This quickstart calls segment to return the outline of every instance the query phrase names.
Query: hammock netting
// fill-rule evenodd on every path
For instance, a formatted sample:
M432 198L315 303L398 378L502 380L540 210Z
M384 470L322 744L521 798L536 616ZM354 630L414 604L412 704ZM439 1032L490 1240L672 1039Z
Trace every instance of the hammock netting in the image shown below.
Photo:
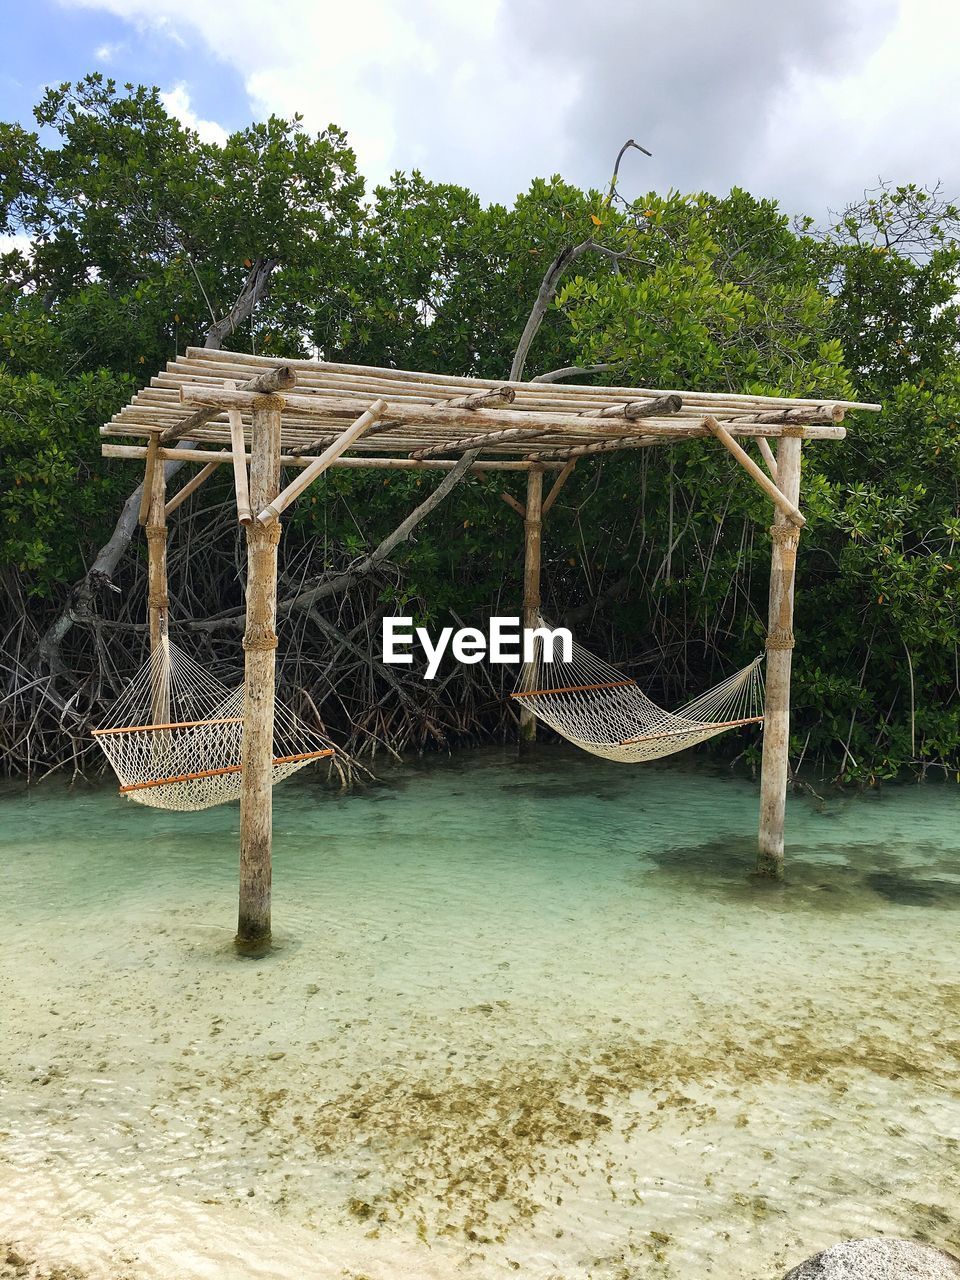
M670 755L708 740L730 729L763 721L762 655L738 672L673 712L666 711L650 700L632 680L573 641L570 662L564 661L557 644L552 662L545 661L544 643L538 641L536 662L522 672L512 696L564 738L587 752L613 761L638 763ZM540 619L537 627L548 626Z
M136 674L112 710L110 721L93 733L119 779L121 794L138 803L155 808L184 811L199 810L239 799L242 785L243 686L230 690L166 638ZM272 782L274 786L312 761L333 754L330 744L278 699L275 704Z

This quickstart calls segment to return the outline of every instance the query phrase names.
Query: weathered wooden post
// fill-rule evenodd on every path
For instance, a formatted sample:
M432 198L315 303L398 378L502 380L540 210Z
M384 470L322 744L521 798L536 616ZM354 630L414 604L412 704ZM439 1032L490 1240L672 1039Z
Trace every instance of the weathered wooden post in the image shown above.
M524 522L523 628L532 628L537 625L541 601L540 587L541 567L541 539L543 496L543 471L539 468L531 468L527 475L527 489ZM520 715L520 751L536 742L536 717L521 702ZM524 663L522 689L532 689L536 670L536 663Z
M777 506L771 531L772 547L766 666L765 697L761 778L758 874L774 877L782 877L784 866L784 828L789 765L790 701L792 654L794 645L793 620L796 557L801 529ZM778 444L776 464L778 486L786 498L795 506L799 505L801 465L802 428L785 428Z
M277 557L281 531L278 519L266 525L255 520L246 525L247 554L246 627L243 643L245 654L245 692L243 725L238 928L235 945L243 954L258 955L268 951L271 939L272 783L276 653ZM281 416L283 400L275 395L263 395L253 403L249 495L253 511L261 510L277 497L280 484Z
M167 572L167 531L165 507L166 491L164 464L158 458L159 449L154 435L148 454L141 507L141 522L145 524L148 553L148 616L151 662L151 724L167 724L170 719L170 677L167 646L169 611Z

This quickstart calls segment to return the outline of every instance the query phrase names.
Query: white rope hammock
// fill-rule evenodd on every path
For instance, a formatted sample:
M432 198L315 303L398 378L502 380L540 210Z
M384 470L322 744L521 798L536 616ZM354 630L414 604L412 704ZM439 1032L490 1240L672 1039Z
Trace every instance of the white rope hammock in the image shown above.
M521 674L512 697L570 742L588 752L617 762L638 763L670 755L705 741L729 729L763 721L762 657L673 713L661 709L642 692L635 682L573 641L570 663L562 661L558 645L552 662L544 662L542 642L537 644L537 661ZM537 627L547 626L540 618Z
M243 686L232 690L214 678L165 637L156 651L139 670L112 710L109 723L92 732L120 781L120 793L137 803L161 809L195 811L239 799L242 785ZM272 783L276 785L313 760L333 755L332 747L317 733L307 728L291 710L278 700L275 705Z

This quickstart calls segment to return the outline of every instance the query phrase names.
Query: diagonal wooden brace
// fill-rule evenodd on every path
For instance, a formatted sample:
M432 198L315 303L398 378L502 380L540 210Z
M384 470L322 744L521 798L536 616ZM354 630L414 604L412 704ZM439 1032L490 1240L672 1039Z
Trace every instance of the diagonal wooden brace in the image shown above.
M797 528L803 528L806 522L804 517L797 506L787 498L778 486L753 460L722 425L710 416L705 416L704 425L729 451L745 470L768 495L774 503Z
M257 521L266 526L277 520L282 512L306 490L312 482L361 437L365 431L381 418L387 410L387 402L378 398L371 406L273 500L257 515Z

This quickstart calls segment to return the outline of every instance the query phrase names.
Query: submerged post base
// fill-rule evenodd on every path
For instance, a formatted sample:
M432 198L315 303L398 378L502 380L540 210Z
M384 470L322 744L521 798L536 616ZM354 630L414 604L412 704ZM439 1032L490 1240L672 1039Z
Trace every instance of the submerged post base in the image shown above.
M784 875L785 860L782 852L765 852L761 850L758 854L756 869L756 875L773 879L782 879Z
M234 947L238 955L253 958L259 958L267 954L272 948L272 937L269 929L266 933L238 932L234 940Z

